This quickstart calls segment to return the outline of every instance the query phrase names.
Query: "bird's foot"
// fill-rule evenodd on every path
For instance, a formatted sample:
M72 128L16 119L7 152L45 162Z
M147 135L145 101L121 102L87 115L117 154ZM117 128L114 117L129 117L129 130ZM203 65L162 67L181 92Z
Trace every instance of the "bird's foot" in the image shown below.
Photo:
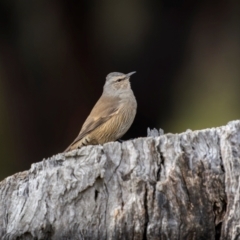
M122 143L126 141L133 140L133 138L126 140L118 139L117 141L120 143Z

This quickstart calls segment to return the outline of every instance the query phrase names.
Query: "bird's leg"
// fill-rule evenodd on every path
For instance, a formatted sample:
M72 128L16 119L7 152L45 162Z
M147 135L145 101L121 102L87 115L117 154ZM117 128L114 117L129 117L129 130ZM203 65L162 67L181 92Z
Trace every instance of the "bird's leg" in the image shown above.
M117 141L120 143L122 143L129 140L133 140L135 138L133 138L126 140L118 139Z

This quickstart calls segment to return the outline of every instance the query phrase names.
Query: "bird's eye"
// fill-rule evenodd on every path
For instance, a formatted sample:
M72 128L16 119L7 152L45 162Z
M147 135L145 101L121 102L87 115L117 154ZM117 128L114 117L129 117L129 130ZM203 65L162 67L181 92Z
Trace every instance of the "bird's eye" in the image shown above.
M123 77L122 79L118 79L117 82L119 82L125 79Z

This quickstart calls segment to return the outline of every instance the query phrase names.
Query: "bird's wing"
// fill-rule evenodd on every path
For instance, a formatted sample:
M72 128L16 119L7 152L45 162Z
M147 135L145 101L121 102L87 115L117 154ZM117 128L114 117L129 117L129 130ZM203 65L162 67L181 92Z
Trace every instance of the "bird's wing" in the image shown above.
M72 145L73 145L84 137L89 133L107 121L113 116L118 113L119 109L120 102L120 98L111 98L103 96L101 96L97 103L96 103L88 117L84 123L80 132L76 139L73 142L65 151L68 151Z

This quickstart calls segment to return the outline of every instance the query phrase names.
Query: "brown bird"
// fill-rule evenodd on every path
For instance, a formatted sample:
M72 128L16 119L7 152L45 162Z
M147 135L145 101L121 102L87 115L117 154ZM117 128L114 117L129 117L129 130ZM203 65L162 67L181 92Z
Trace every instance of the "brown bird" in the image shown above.
M83 146L90 145L103 144L107 142L114 141L118 139L124 135L131 126L136 114L137 104L135 97L131 88L130 82L129 80L131 75L136 72L133 72L126 74L114 72L107 75L105 84L103 88L103 92L100 98L95 105L92 110L90 114L83 125L79 134L73 142L64 152L70 151L74 149L80 148Z

